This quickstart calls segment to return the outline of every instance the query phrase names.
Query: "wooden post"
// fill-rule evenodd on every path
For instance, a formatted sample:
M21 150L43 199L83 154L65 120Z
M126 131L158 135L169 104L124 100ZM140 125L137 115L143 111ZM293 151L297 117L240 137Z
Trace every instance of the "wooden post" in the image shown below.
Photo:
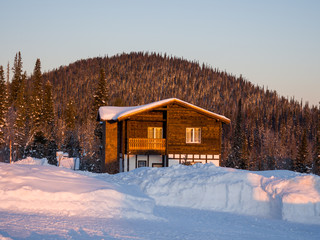
M169 159L168 161L168 134L169 118L169 105L167 105L166 118L166 141L165 154L164 165L163 163L164 167L168 167L169 164L168 163Z
M125 148L126 138L125 140L126 133L125 135L126 127L126 121L122 121L122 130L121 134L122 132L121 139L121 147L122 157L121 166L122 172L124 172L124 168L125 154Z
M9 160L11 165L12 159L12 143L11 138L9 144L10 153Z

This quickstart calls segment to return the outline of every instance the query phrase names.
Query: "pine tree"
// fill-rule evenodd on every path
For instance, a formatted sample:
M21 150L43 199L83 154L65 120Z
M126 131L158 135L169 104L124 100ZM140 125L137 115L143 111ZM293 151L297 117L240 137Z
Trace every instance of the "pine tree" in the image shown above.
M10 75L10 65L8 61L7 68L7 80L6 78L7 84L7 90L9 93L10 88L9 90L10 85L9 87Z
M78 135L76 131L69 131L66 133L66 137L64 143L64 151L68 153L70 157L81 157L81 148L80 143L78 137Z
M104 106L106 105L109 99L109 94L107 85L106 80L106 75L104 69L100 68L100 75L96 88L94 96L94 101L92 111L92 117L93 121L96 121L96 117L98 112L99 107ZM95 161L92 164L92 168L97 172L101 172L101 165L102 143L102 126L100 123L96 123L95 126L94 133L95 137L94 142L94 157Z
M55 165L57 164L56 159L56 152L58 148L57 144L56 143L56 132L54 118L55 117L54 112L54 106L52 92L52 85L48 80L44 87L43 103L42 116L42 124L44 127L44 137L45 137L47 141L44 147L45 147L45 151L44 152L49 164Z
M48 138L49 136L53 137L54 129L54 106L52 92L52 85L48 80L44 87L43 106L43 115L42 120L44 125L44 129L46 129L46 134L45 134Z
M249 169L252 170L261 170L261 138L259 130L258 121L256 121L254 130L253 131L253 148L250 160L249 161Z
M41 64L40 59L37 59L36 61L34 70L32 78L32 93L31 106L32 116L31 116L34 129L34 131L38 131L42 128L41 124L43 123L42 115L43 117L43 89L41 68Z
M67 130L67 131L71 131L75 129L76 112L74 100L70 100L67 105L66 107L65 116L65 122Z
M240 169L249 169L249 154L248 145L248 141L244 136L241 152L241 160L242 160L239 165Z
M313 165L313 173L319 175L320 177L320 109L318 110L318 114L317 133L316 140L314 148Z
M6 125L6 115L8 111L8 102L7 87L5 83L4 72L3 68L4 67L0 66L0 148L5 142L4 136L5 138L4 132Z
M304 131L300 144L298 148L297 156L294 162L293 166L293 170L299 172L303 172L301 173L307 172L307 165L308 149L307 136L306 131Z
M68 153L70 157L80 157L81 153L81 148L78 135L78 131L75 129L76 117L76 111L73 100L70 100L68 104L67 104L65 116L66 131L63 149Z
M49 164L56 165L56 152L58 148L55 140L56 138L54 120L54 110L52 94L52 86L48 80L44 88L42 103L43 102L41 117L41 122L40 126L43 128L35 133L34 139L31 147L32 151L32 156L40 158L46 157ZM72 107L75 104L71 103ZM73 108L74 111L74 107Z
M108 87L107 86L106 79L106 75L104 69L101 68L100 71L100 75L96 88L94 96L93 95L94 99L92 111L92 117L95 121L96 119L96 118L99 107L104 106L106 105L109 99Z
M15 103L16 109L16 117L14 127L14 145L17 146L18 153L18 157L23 157L24 151L25 146L27 141L26 130L25 123L26 125L27 118L27 114L25 96L25 88L26 74L25 72L22 76L22 80L20 84L20 88L18 89L17 96Z
M242 128L242 114L241 109L242 107L241 98L238 103L238 109L236 123L235 129L233 137L233 144L231 150L231 151L228 157L226 166L228 167L237 168L244 168L246 165L243 158L242 154L243 146L243 140L244 138Z
M52 165L57 165L56 153L58 149L58 147L55 140L50 140L47 144L46 150L47 148L46 157L48 159L48 163Z
M31 147L31 156L37 158L42 158L47 157L46 151L47 151L46 147L48 143L48 141L45 137L42 131L37 131L34 136L33 141Z
M22 64L21 53L19 52L15 55L14 64L12 69L13 71L13 77L11 85L10 94L10 104L16 102L18 96L18 92L21 87L20 85L22 84Z

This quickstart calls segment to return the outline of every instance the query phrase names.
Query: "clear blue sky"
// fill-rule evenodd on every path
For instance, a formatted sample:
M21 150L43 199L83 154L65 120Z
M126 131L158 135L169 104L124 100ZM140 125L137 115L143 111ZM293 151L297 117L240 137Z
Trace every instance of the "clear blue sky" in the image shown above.
M238 0L204 1L200 0L188 1L118 0L108 1L91 0L85 1L77 0L0 0L0 65L6 66L8 62L12 65L15 53L21 50L24 70L31 74L37 57L41 59L42 70L46 71L86 58L135 51L154 51L205 63L238 76L242 74L245 78L255 84L277 91L280 95L306 101L317 106L320 99L320 1L316 0Z

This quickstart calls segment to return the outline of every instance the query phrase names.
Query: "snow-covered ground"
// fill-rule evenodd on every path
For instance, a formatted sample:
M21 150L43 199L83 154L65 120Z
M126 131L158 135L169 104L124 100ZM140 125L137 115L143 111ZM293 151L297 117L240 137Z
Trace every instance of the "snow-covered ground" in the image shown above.
M141 168L130 172L113 175L74 171L47 165L46 161L28 158L16 164L8 164L0 163L0 239L223 239L320 239L320 176L300 174L288 171L275 171L253 172L216 167L212 164L188 166L177 165L169 168Z

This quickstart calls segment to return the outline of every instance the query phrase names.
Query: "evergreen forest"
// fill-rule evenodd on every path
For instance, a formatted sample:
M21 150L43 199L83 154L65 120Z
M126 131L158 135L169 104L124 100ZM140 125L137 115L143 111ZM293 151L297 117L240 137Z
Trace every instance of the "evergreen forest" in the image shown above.
M252 84L242 76L238 77L207 65L163 54L139 52L79 60L67 66L62 66L51 71L42 73L40 59L36 59L33 73L29 77L23 70L23 62L20 51L14 58L13 64L0 67L0 161L15 160L31 156L40 158L47 157L50 164L56 164L55 154L58 150L68 152L70 157L80 157L82 169L96 172L100 172L101 134L101 127L96 120L98 107L103 105L126 106L140 105L172 97L177 98L225 116L231 119L231 125L223 125L222 150L222 159L221 166L253 170L287 169L302 172L319 174L320 136L319 108L295 99L277 95L276 91Z

